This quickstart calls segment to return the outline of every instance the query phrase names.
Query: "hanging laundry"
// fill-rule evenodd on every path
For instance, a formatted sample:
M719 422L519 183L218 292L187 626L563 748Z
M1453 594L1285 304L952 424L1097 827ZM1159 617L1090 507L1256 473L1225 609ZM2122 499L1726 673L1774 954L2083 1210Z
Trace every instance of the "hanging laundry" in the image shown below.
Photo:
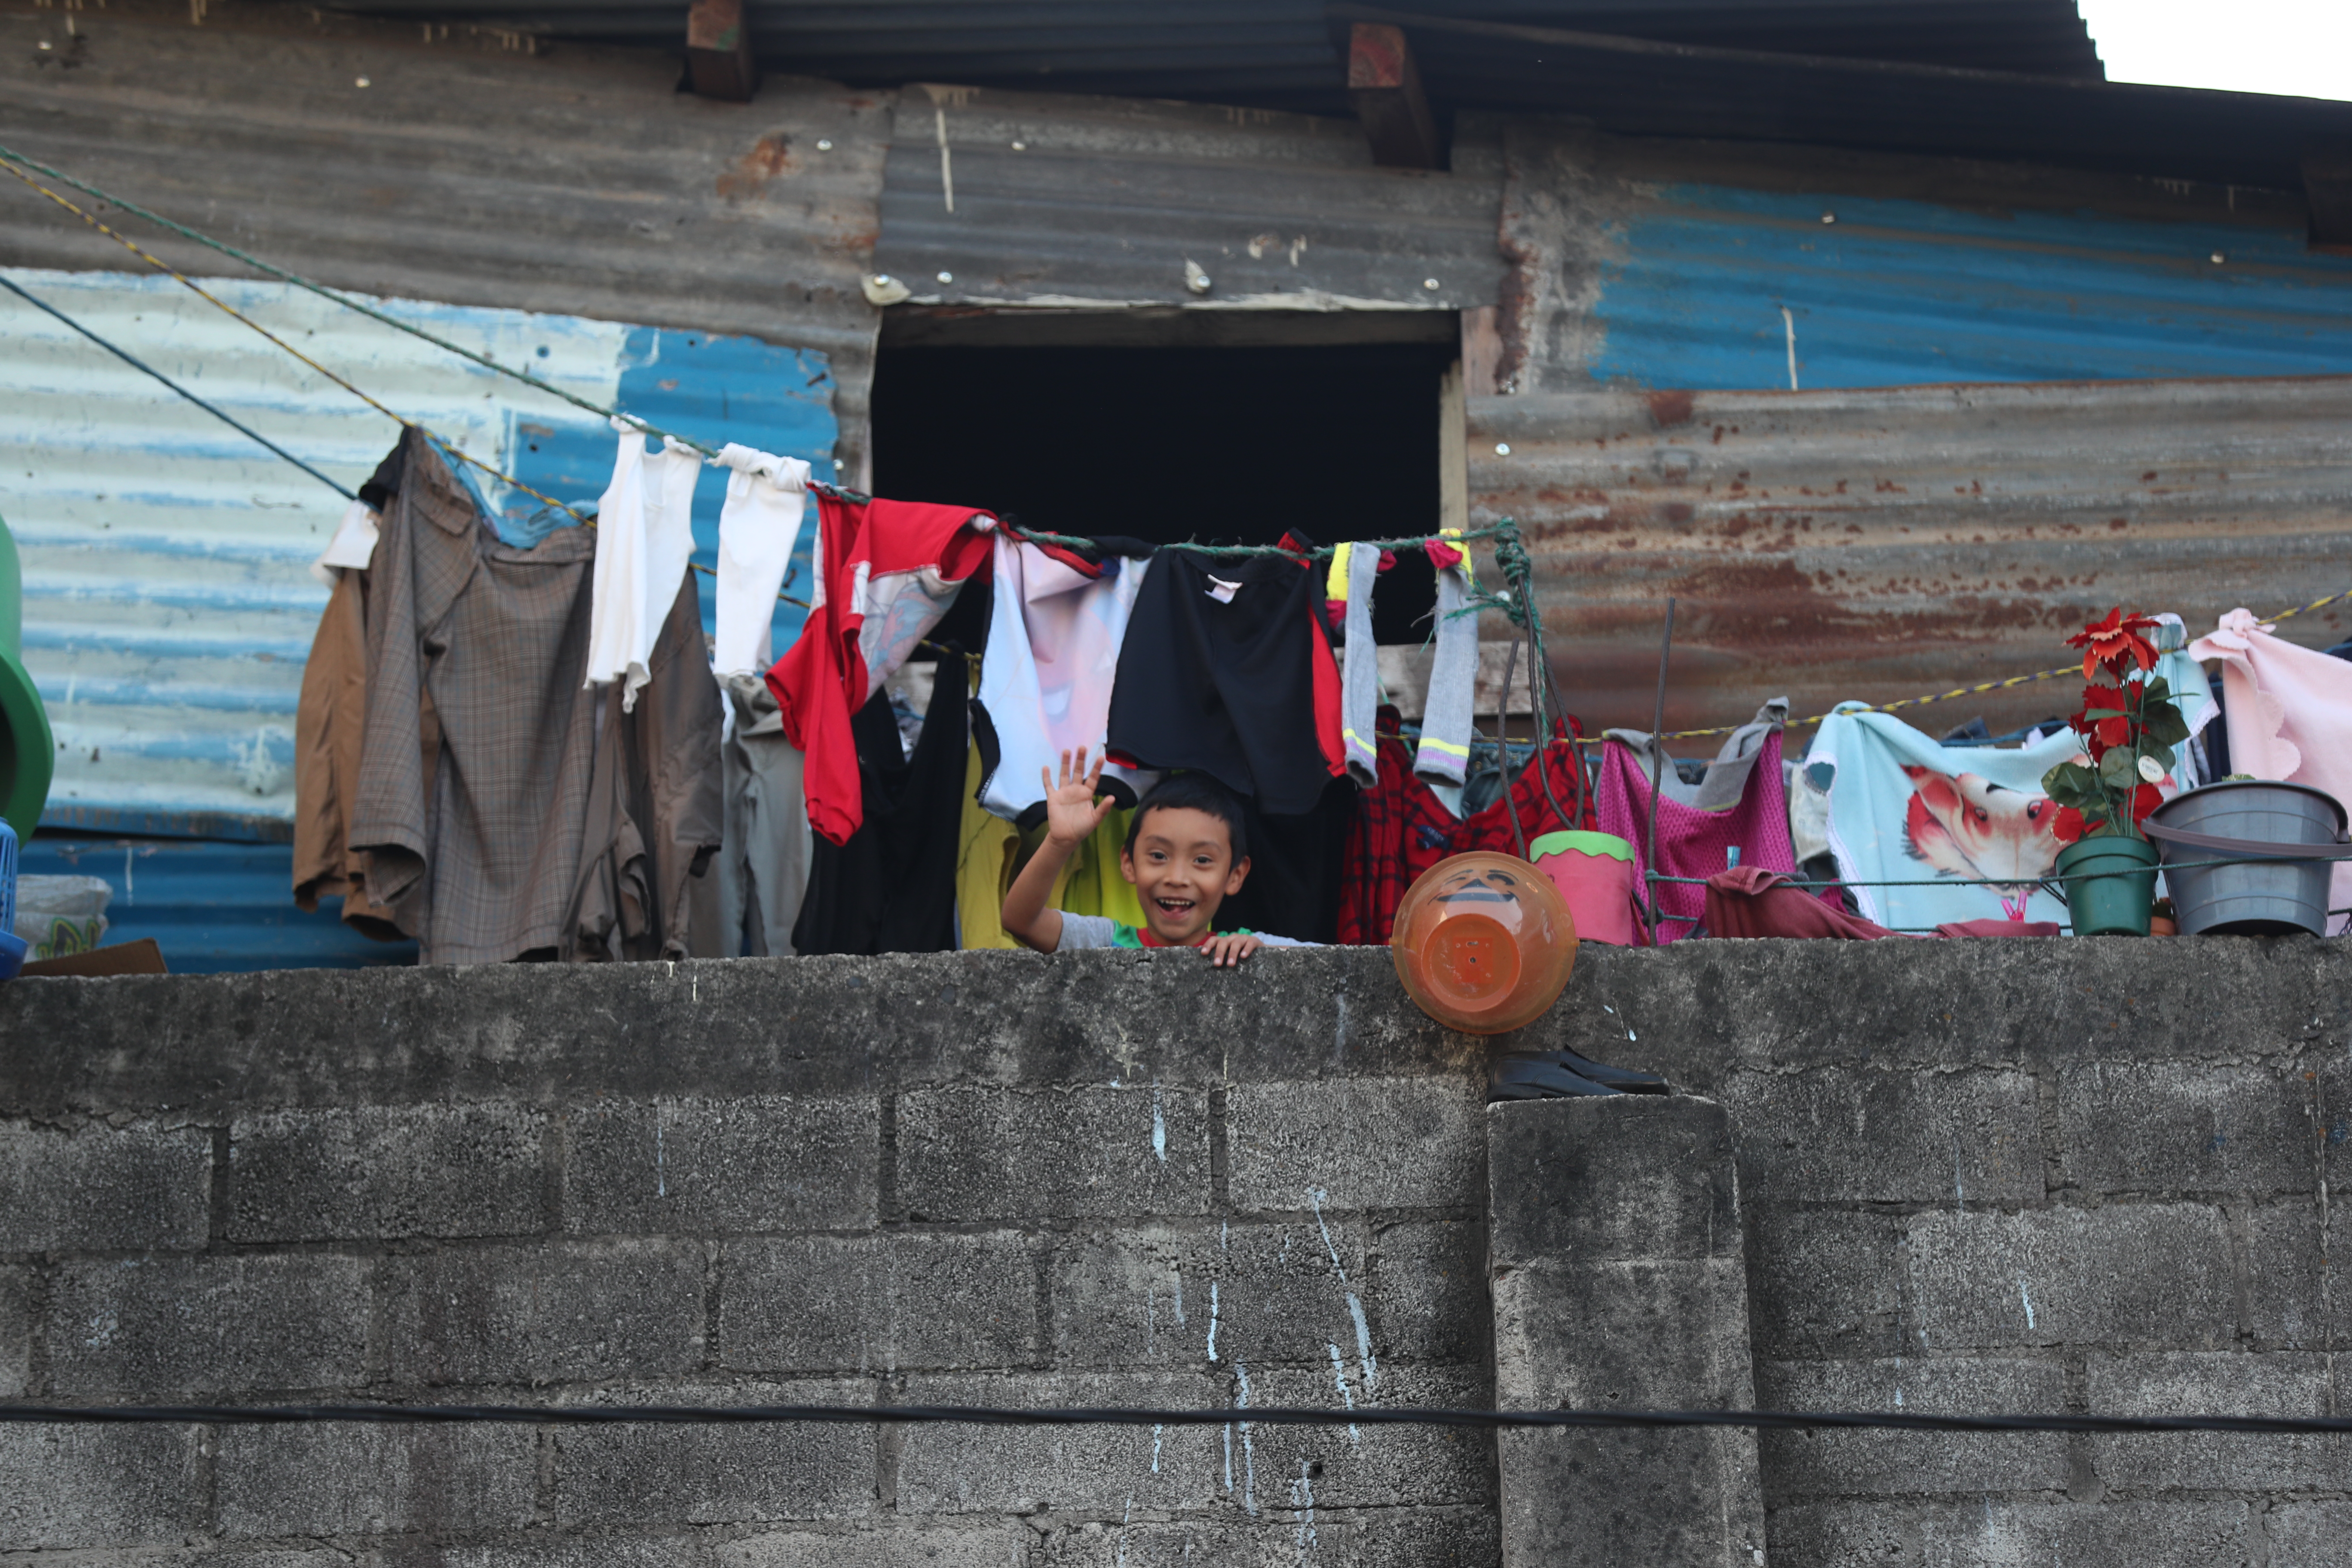
M1363 549L1345 542L1336 546L1327 574L1326 620L1330 628L1341 634L1342 748L1347 774L1362 789L1377 784L1377 710L1382 697L1370 605L1379 574L1392 568L1393 552Z
M1854 915L1759 866L1745 865L1711 874L1705 888L1704 931L1711 938L1748 938L1874 940L1903 935ZM2062 931L2055 922L2000 920L1984 920L1946 923L1934 928L1934 936L1948 938L2053 937Z
M691 448L665 443L661 453L648 455L645 432L617 416L612 422L619 436L614 475L598 505L594 549L593 605L585 679L592 685L621 684L624 710L633 710L638 693L650 678L650 657L693 551L691 508L701 459Z
M1102 752L1122 641L1150 562L1114 557L1096 566L1064 552L1056 555L999 532L993 542L992 600L975 718L986 774L980 803L992 813L1027 824L1043 818L1045 775L1065 751L1093 756ZM1102 775L1107 793L1131 805L1134 795L1130 771L1107 765Z
M1785 728L1790 704L1786 697L1767 700L1750 721L1733 731L1706 766L1699 783L1686 783L1666 755L1665 746L1643 731L1628 729L1604 731L1604 739L1618 741L1632 750L1636 769L1646 784L1664 776L1664 799L1702 811L1729 810L1742 799L1768 734Z
M595 710L603 697L585 689L591 558L597 543L587 529L562 529L529 552L503 544L428 441L413 429L404 436L369 582L365 713L359 784L347 828L350 849L366 857L365 892L421 943L422 963L496 963L557 949L574 901L594 750ZM429 756L420 750L428 700L440 732Z
M2221 616L2216 630L2188 647L2189 658L2221 661L2229 766L2255 778L2305 784L2333 795L2340 803L2352 802L2352 663L2279 639L2251 613L2240 607ZM2338 863L2332 872L2330 908L2352 908L2352 865ZM2347 916L2332 916L2328 933L2340 935L2347 930Z
M776 605L803 522L810 464L799 458L776 457L732 442L722 447L718 461L730 470L719 529L713 668L721 678L766 668L772 662L772 632Z
M1722 769L1739 781L1737 790L1703 782L1694 789L1680 784L1659 743L1639 731L1611 731L1602 747L1594 793L1599 828L1630 843L1640 886L1647 888L1659 918L1655 939L1662 944L1688 936L1700 926L1705 907L1704 887L1691 883L1647 883L1647 873L1702 879L1735 865L1793 875L1795 863L1781 763L1781 727L1787 710L1786 699L1775 699L1726 742L1707 773ZM1649 853L1654 776L1668 780L1656 803L1654 866ZM1730 793L1727 805L1704 807L1691 802L1719 799ZM1646 763L1636 752L1635 742L1651 753Z
M932 701L911 756L903 752L888 694L878 689L850 721L856 752L852 763L863 772L862 823L843 845L821 839L813 846L809 886L792 938L801 954L950 951L956 948L957 877L970 731L962 693L969 689L964 656L950 651L939 658Z
M1573 739L1582 731L1572 717L1555 718L1553 738L1532 754L1501 797L1466 817L1456 817L1432 784L1412 773L1413 745L1404 738L1397 709L1386 705L1378 710L1379 784L1359 795L1344 842L1336 937L1342 943L1378 944L1389 942L1398 905L1415 879L1445 858L1476 849L1517 855L1522 837L1530 845L1547 834L1593 828L1592 809Z
M1327 945L1337 941L1349 831L1353 825L1358 793L1352 784L1330 780L1314 810L1299 816L1274 816L1244 800L1244 830L1251 855L1251 868L1242 890L1224 900L1216 916L1219 931L1248 931L1265 936Z
M646 663L646 677L634 709L621 688L600 694L606 706L598 729L587 806L579 891L559 955L567 960L678 959L688 955L691 931L690 879L703 875L722 844L721 708L719 689L710 679L697 589L690 576L682 576Z
M1108 708L1108 747L1113 761L1130 768L1201 769L1269 815L1303 816L1318 809L1326 782L1344 772L1340 731L1339 672L1317 605L1319 582L1298 562L1276 555L1224 559L1171 548L1158 552L1133 605ZM1312 548L1293 536L1284 542L1295 548Z
M340 581L339 573L346 571L364 571L370 565L382 522L375 508L361 498L351 500L328 544L310 570L318 580L331 588Z
M733 712L722 750L722 845L716 874L719 956L787 956L794 952L791 938L807 886L813 840L803 791L803 758L783 736L776 698L760 676L735 673L725 678L724 695Z
M844 844L862 822L863 798L852 720L948 609L967 579L988 574L993 515L968 508L882 500L855 503L819 494L821 569L810 616L802 635L766 674L778 700L785 739L804 753L804 788L814 831L834 845Z
M365 566L374 545L374 511L354 502L367 519L366 550L341 550L343 531L323 558L334 584L304 667L298 704L294 764L296 804L293 839L292 898L299 909L315 911L321 898L341 898L342 921L369 937L390 942L404 938L390 910L368 900L363 890L366 858L349 849L346 823L359 786L366 699ZM427 705L424 719L426 755L437 750L437 732Z
M1473 588L1472 564L1466 549L1458 542L1460 530L1444 530L1456 542L1433 539L1424 546L1437 570L1435 647L1414 765L1414 773L1433 784L1461 786L1467 773L1478 658L1477 616L1465 609Z
M1891 715L1847 702L1825 719L1796 774L1796 789L1823 797L1794 811L1801 821L1818 810L1825 824L1825 841L1862 916L1890 928L1916 931L1975 920L2064 922L2066 908L2039 884L2053 872L2060 847L2051 829L2055 810L2042 788L2043 774L2083 751L2074 732L2065 728L2020 748L1948 746ZM2194 650L2160 653L2155 673L2164 676L2193 735L2210 721L2213 710ZM2172 777L2160 785L2168 796L2192 785L2200 765L2183 746Z

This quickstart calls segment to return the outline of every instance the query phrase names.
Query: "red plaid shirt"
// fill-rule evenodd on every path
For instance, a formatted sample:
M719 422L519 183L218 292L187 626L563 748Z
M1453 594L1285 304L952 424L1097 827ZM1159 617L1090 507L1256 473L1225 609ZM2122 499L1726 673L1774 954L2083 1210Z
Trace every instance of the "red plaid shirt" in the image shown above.
M1414 751L1401 735L1398 710L1384 705L1376 722L1380 784L1359 795L1356 817L1345 845L1338 940L1344 944L1381 944L1390 940L1396 910L1414 879L1449 856L1485 849L1517 855L1520 845L1512 825L1513 810L1528 842L1549 832L1593 827L1592 805L1572 741L1582 730L1573 716L1556 727L1555 738L1513 784L1507 795L1466 819L1457 819L1412 770ZM1566 821L1553 805L1552 796L1576 821Z

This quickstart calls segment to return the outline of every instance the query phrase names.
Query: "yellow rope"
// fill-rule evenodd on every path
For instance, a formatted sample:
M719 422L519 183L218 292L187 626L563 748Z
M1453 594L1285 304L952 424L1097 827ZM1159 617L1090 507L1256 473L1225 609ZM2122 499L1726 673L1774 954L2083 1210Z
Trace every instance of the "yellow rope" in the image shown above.
M115 241L338 386L404 427L414 429L434 440L444 452L545 503L561 509L583 522L593 521L586 514L468 455L420 423L402 416L266 329L74 203L11 163L0 160L0 168Z

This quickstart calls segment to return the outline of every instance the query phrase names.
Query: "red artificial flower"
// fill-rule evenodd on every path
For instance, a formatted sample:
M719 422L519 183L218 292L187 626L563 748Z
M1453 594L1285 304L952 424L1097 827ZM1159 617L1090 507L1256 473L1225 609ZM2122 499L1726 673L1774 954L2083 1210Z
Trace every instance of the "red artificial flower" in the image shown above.
M2060 809L2053 819L2052 833L2061 846L2074 845L2084 837L2086 825L2080 809L2068 806Z
M2093 724L2093 732L2102 756L2106 749L2128 743L2131 738L2131 722L2128 717L2119 716L2095 721Z
M2151 783L2141 783L2134 790L2129 800L2130 819L2134 825L2141 824L2163 801L2164 797L2160 785Z
M2066 640L2066 646L2084 648L2084 673L2088 679L2102 664L2119 670L2126 658L2135 661L2143 672L2153 668L2158 659L2155 647L2138 634L2159 625L2154 617L2137 615L2126 617L2118 605L2104 620L2087 625L2084 631Z

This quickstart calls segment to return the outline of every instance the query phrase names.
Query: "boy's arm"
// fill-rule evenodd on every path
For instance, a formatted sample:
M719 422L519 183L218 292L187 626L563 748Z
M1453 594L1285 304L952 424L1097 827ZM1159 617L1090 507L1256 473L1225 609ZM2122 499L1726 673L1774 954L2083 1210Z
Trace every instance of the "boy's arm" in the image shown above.
M1063 912L1048 905L1053 887L1067 862L1111 809L1111 802L1095 795L1102 762L1098 758L1089 770L1084 750L1075 756L1066 751L1060 755L1060 783L1046 775L1047 836L1016 877L1001 907L1000 921L1005 931L1025 946L1045 952L1058 949L1063 931Z

